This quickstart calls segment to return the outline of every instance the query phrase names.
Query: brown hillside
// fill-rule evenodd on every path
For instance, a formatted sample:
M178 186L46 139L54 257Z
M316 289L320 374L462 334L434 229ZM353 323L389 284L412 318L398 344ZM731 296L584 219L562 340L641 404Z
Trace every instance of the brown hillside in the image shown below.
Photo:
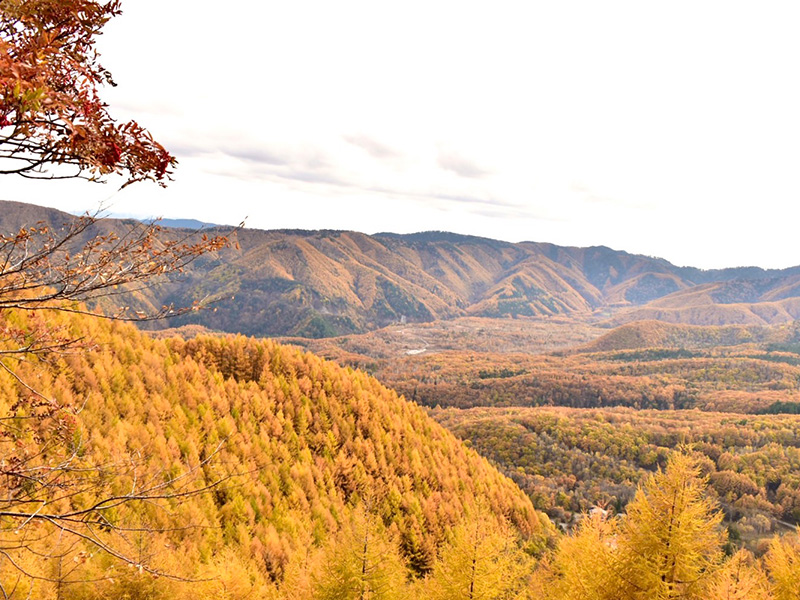
M239 245L215 255L204 256L169 284L143 290L133 301L145 309L170 304L185 306L202 299L216 300L215 311L194 313L164 324L170 327L196 323L214 330L273 336L325 337L368 332L396 323L423 323L469 316L497 318L563 315L592 322L611 316L610 326L644 319L703 325L781 323L800 316L800 267L774 272L751 267L710 271L675 266L661 259L629 254L604 247L575 248L528 242L518 244L436 231L407 235L325 231L266 231L243 229L236 234ZM53 210L14 202L1 202L0 207L0 230L9 233L42 220L54 226L74 217ZM136 222L104 219L96 230L124 235ZM191 230L169 228L164 236L191 236Z
M734 304L695 303L698 295L689 295L690 305L665 308L649 305L619 313L606 322L607 325L615 326L636 321L649 320L656 320L668 323L719 326L732 324L741 325L762 325L790 323L800 318L800 298L790 298L773 302ZM669 302L674 304L678 301L673 299Z
M735 325L720 327L674 324L661 321L637 321L619 327L581 347L579 352L600 352L654 348L711 348L719 346L729 346L773 339L778 340L784 337L777 328L768 329L760 326L752 326L748 327Z

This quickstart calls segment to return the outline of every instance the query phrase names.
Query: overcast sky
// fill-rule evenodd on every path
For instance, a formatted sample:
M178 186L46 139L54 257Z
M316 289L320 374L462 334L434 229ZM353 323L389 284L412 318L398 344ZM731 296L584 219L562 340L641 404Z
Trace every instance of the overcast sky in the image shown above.
M800 3L760 1L516 1L512 2L236 0L215 3L183 0L129 0L101 38L102 61L120 85L104 94L114 116L143 123L181 161L173 183L165 190L144 182L116 194L116 183L3 181L2 198L25 200L74 211L91 209L107 198L116 214L191 218L261 228L353 229L365 232L447 230L513 241L547 241L565 245L603 245L704 268L753 264L772 268L800 264L800 35Z

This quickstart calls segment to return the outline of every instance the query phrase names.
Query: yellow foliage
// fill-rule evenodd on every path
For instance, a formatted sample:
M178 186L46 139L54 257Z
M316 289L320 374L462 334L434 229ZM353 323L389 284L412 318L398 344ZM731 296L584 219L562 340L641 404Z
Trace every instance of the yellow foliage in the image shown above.
M716 574L704 597L710 600L772 600L773 596L770 592L770 586L765 573L758 565L751 553L745 550L740 550L727 561L723 567Z
M703 598L705 578L719 566L722 558L721 549L725 536L720 526L722 513L706 495L706 485L691 457L683 453L673 453L666 469L646 481L627 508L627 515L621 526L619 545L621 579L631 587L633 597L651 600L679 598Z
M616 523L598 512L591 516L586 515L575 535L562 539L552 563L540 569L539 579L548 574L543 591L547 597L562 600L599 600L616 597L621 587L617 572L617 555L618 535Z
M94 320L75 315L54 314L50 326L74 328L93 342L96 351L68 354L48 363L32 360L18 365L17 374L45 396L57 393L60 410L55 417L19 421L39 428L17 436L34 468L67 456L73 462L59 472L58 487L31 491L42 510L34 520L2 518L0 548L21 565L28 559L33 574L45 571L44 558L58 528L37 517L93 506L104 498L123 497L71 525L134 565L129 572L103 551L62 531L81 551L96 552L75 579L103 578L105 583L85 588L70 583L75 598L102 594L178 597L187 584L169 579L202 580L214 574L215 584L190 584L210 597L270 594L270 581L305 588L297 566L351 520L360 498L375 498L373 512L385 526L406 562L417 561L420 549L430 553L446 539L448 530L480 500L495 514L507 514L528 543L542 548L553 535L551 524L532 508L531 502L513 483L417 408L363 373L342 368L294 348L239 337L155 340L124 324ZM24 386L0 369L0 414L7 415L19 398L29 397ZM16 570L0 557L3 589L13 589ZM159 490L149 501L123 498L145 488ZM5 312L0 319L12 319L23 329L31 315ZM7 479L0 480L0 498L17 498ZM55 439L52 432L61 430L60 414L72 425L67 434ZM25 400L16 410L21 417L31 417ZM7 532L20 526L25 544ZM14 439L0 438L0 451L10 447ZM37 583L36 596L47 597L42 584ZM415 568L427 568L423 559Z
M453 528L449 542L442 548L439 559L434 566L433 573L428 577L425 597L440 600L457 600L461 599L482 600L497 600L511 597L521 592L527 575L532 571L532 560L520 550L517 536L507 522L479 509Z
M776 538L772 541L764 560L770 576L772 583L775 600L800 600L800 540L797 535Z

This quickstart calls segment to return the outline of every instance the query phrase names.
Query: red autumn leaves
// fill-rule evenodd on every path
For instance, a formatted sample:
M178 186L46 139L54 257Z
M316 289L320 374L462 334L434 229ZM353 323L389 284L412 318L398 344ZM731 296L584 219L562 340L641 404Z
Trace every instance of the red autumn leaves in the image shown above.
M118 0L103 2L88 0L0 0L0 173L20 175L31 178L53 178L80 177L97 181L113 174L126 177L125 185L142 180L151 180L163 185L170 179L171 169L177 162L145 129L133 121L120 124L113 120L97 93L102 84L114 84L110 74L99 64L94 39L108 20L121 13Z

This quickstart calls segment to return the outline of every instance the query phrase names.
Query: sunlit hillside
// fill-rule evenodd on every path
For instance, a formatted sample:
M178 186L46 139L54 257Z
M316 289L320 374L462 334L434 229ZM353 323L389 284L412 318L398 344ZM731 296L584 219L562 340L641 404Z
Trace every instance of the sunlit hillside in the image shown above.
M3 481L1 549L7 560L0 561L4 590L15 577L22 577L16 598L32 584L23 573L40 573L48 581L33 580L32 597L45 598L65 588L71 598L96 597L83 583L100 579L103 594L117 595L146 584L168 596L177 591L175 579L216 578L208 589L220 589L219 575L229 571L245 573L251 593L290 581L308 585L307 561L323 560L326 544L363 523L370 523L407 576L428 574L452 530L468 515L481 514L512 527L522 547L540 554L552 539L553 529L520 489L417 408L366 375L274 343L243 338L150 339L129 325L45 311L1 314L3 330L23 332L44 318L81 338L83 345L47 361L7 361L14 371L0 371L0 413L13 416L13 428L6 421L0 443L6 458L23 451L30 468L47 469L65 459L56 488L29 487L13 478ZM88 512L65 528L40 516L86 509L104 498L124 498ZM9 515L22 507L46 501L35 518L14 520ZM117 555L152 576L136 579Z

